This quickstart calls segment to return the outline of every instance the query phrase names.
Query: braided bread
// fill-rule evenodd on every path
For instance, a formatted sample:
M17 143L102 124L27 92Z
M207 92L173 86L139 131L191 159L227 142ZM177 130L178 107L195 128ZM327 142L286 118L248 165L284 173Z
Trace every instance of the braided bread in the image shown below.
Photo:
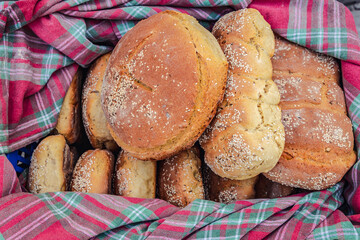
M229 64L227 84L224 100L219 107L215 118L200 139L200 143L205 152L205 161L214 173L222 177L239 180L248 179L272 169L278 161L284 146L284 130L281 121L281 112L278 105L280 97L276 84L272 80L272 70L271 57L274 51L274 35L269 25L256 9L244 9L224 15L214 26L213 32L226 56Z

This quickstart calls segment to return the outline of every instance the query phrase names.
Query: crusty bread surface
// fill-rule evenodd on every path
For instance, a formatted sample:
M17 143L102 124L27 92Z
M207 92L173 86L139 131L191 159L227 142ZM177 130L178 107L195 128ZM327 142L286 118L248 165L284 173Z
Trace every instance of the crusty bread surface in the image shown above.
M292 187L283 185L279 183L274 182L268 179L262 174L259 174L259 179L255 186L256 198L276 198L285 197L290 195L294 193L296 189Z
M115 152L119 149L116 143L113 139L108 129L105 116L101 107L101 103L100 99L102 83L109 57L110 57L111 52L98 58L91 66L87 74L82 93L82 117L85 130L88 138L93 148L105 148L111 151Z
M227 70L227 61L215 38L191 16L173 11L164 11L138 23L120 40L111 55L105 75L101 93L102 106L109 125L110 132L119 146L136 158L144 160L162 160L192 146L203 132L215 114L217 105L222 99L225 90Z
M70 149L63 135L53 135L45 138L41 141L34 151L31 159L31 163L29 168L28 183L28 190L32 193L38 194L39 193L63 191L68 190L68 183L72 173L73 163L71 158Z
M178 207L186 207L188 204L197 199L204 199L204 190L201 172L201 161L199 157L199 151L194 147L190 149L185 150L174 156L168 159L158 162L158 177L157 186L159 198L160 198Z
M234 201L255 198L255 186L258 180L258 176L243 180L236 180L224 178L217 175L208 167L205 164L203 174L204 182L204 186L206 199L227 204Z
M62 134L66 139L68 144L74 144L79 138L81 130L81 89L82 83L83 69L79 68L74 76L67 92L64 98L56 126L54 130L55 134Z
M200 139L200 143L205 152L205 161L215 174L228 179L241 180L252 178L263 172L271 170L278 161L283 150L284 144L284 130L281 120L281 111L278 105L280 97L276 84L272 80L272 67L271 60L274 50L274 36L269 24L263 18L256 9L244 9L229 13L221 18L216 23L212 32L217 39L229 63L229 67L226 90L224 100L218 109L215 118Z
M152 161L145 161L137 159L133 157L129 154L127 152L121 151L117 160L115 168L114 181L114 186L115 194L128 197L147 198L155 198L156 188L156 162Z
M346 113L344 94L339 84L340 80L339 66L335 59L329 56L319 54L277 36L276 41L276 50L272 60L274 69L273 78L279 89L281 96L282 119L285 129L285 149L276 167L264 175L271 180L289 186L312 190L320 190L330 187L341 180L344 175L355 162L354 141L351 122Z
M110 151L106 150L98 149L93 150L89 150L83 153L78 160L75 167L72 178L71 185L71 191L77 192L96 193L107 194L111 193L111 183L114 164L114 156Z

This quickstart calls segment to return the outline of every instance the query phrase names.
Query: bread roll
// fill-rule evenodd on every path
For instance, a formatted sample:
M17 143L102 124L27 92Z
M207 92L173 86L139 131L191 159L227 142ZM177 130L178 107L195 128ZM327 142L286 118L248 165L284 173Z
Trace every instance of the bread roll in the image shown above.
M38 194L41 193L50 192L65 191L69 189L72 171L74 167L75 163L74 155L70 153L70 149L63 135L53 135L47 137L42 140L34 151L31 160L28 177L28 190L32 193Z
M250 199L255 197L255 186L258 180L258 176L253 177L249 179L243 180L234 180L221 177L217 175L208 167L204 167L204 184L206 199L214 201L228 204L229 203L237 200Z
M158 194L160 198L176 206L183 208L196 199L204 199L204 190L201 172L201 161L198 155L199 155L198 149L194 147L188 150L185 150L176 155L171 158L158 162Z
M314 190L319 190L327 188L339 182L344 175L355 162L354 141L351 122L346 113L344 96L339 84L340 78L339 67L334 58L313 52L305 48L289 42L283 39L277 38L275 54L273 58L274 74L274 80L280 90L281 96L282 120L285 127L285 149L277 165L269 172L264 175L273 181L293 187Z
M164 11L140 22L124 35L115 48L110 57L103 84L101 95L103 109L112 135L119 146L136 158L147 160L160 160L174 155L184 149L191 147L206 128L214 115L218 104L223 96L226 82L227 64L225 57L214 37L191 16L172 11Z
M111 193L111 182L114 164L114 157L112 153L106 150L96 149L94 150L89 150L83 153L77 162L73 174L71 184L71 191L80 192L93 193L97 193L106 194Z
M119 148L116 143L113 139L107 127L106 120L105 116L101 107L100 99L102 83L110 53L108 53L98 58L91 66L86 78L83 89L82 94L82 116L85 129L86 133L91 144L93 148L105 148L111 151L116 152Z
M79 68L73 78L69 88L64 98L58 119L54 132L56 134L62 134L65 138L68 144L74 144L78 139L80 134L81 122L81 108L80 110L81 102L81 87L82 83L83 69Z
M150 161L145 161L139 160L133 157L127 153L123 151L121 151L117 160L115 169L115 173L114 186L115 194L128 197L147 198L155 198L156 186L156 162Z
M276 198L288 196L294 193L295 191L294 187L287 186L271 181L261 174L260 173L259 178L259 179L255 187L256 194L256 198Z
M229 63L227 85L224 100L218 109L216 116L201 138L200 143L205 152L205 161L215 174L228 179L241 180L248 179L270 170L275 166L283 150L284 144L284 130L281 121L281 111L278 105L280 98L279 92L272 79L272 65L270 59L274 51L274 36L269 24L263 18L256 9L245 9L233 12L222 17L214 26L213 32L225 54Z

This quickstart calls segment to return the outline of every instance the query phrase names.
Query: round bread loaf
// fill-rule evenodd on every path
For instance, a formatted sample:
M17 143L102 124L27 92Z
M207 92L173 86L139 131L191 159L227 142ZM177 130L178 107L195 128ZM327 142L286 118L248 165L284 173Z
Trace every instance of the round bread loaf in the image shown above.
M67 92L64 98L56 126L54 130L54 134L62 134L66 139L68 144L74 144L79 138L81 130L81 87L82 83L83 69L79 68L74 76Z
M106 150L97 149L93 150L89 150L83 153L78 160L75 167L72 178L71 185L71 191L80 192L93 193L97 193L106 194L111 193L111 182L114 164L114 157L112 153Z
M215 118L200 139L200 143L205 152L205 161L214 173L225 178L237 180L242 180L254 177L263 172L267 172L273 168L279 159L284 147L284 130L281 120L281 111L278 105L280 98L279 92L272 79L272 65L270 59L274 51L274 36L269 24L263 18L256 9L245 9L232 12L222 17L214 26L213 32L225 54L229 63L227 85L224 100L218 109Z
M199 151L194 146L193 148L180 152L179 154L163 161L158 161L158 179L157 183L158 197L174 205L182 208L187 206L188 204L197 199L204 199L204 191L201 173L201 161L199 157Z
M98 58L91 66L86 78L83 89L82 96L82 115L84 127L89 140L93 148L105 148L115 153L119 148L116 143L113 139L108 129L105 116L101 107L101 103L100 98L103 79L108 61L111 53L108 53Z
M42 140L34 151L31 160L28 177L28 190L32 193L38 194L39 193L63 191L69 190L71 176L75 163L74 155L70 153L70 149L63 135L53 135L47 137Z
M260 174L259 179L255 187L256 194L256 198L276 198L289 196L295 192L295 189L292 187L283 185L272 181L266 178L264 175Z
M298 188L313 190L319 190L327 188L339 182L355 161L356 155L353 149L354 145L354 139L351 122L346 113L344 94L339 85L340 77L339 67L334 58L319 54L281 38L276 38L275 54L272 60L274 69L274 80L280 91L281 97L282 119L285 129L285 148L277 165L269 172L264 175L271 180L286 185Z
M222 99L225 89L227 70L227 61L215 38L192 17L187 15L172 11L164 11L140 22L124 35L115 48L110 57L104 80L101 94L102 106L109 125L110 132L119 146L135 157L144 160L159 160L164 159L192 146L206 128L216 112L217 105Z
M128 154L127 152L121 151L117 160L115 168L114 185L115 194L128 197L147 198L155 198L156 188L156 162L150 161L143 161L135 158Z
M204 169L204 186L206 199L212 200L212 201L224 203L228 204L229 203L237 200L250 199L255 197L255 186L259 177L257 176L244 180L234 180L220 177L213 172L207 165Z

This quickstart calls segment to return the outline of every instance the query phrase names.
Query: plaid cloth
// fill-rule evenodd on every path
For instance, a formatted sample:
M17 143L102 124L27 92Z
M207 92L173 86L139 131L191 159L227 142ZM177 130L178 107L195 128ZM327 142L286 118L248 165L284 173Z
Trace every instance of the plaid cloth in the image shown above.
M0 3L0 38L1 85L0 108L0 153L7 153L25 146L48 134L55 124L64 96L72 78L79 66L86 67L99 56L111 50L119 39L140 20L167 9L173 9L195 16L205 27L210 28L219 17L228 12L249 6L259 10L277 33L290 40L317 51L331 55L341 60L343 83L348 111L353 124L357 149L359 149L360 99L360 44L351 12L335 0L321 1L312 0L268 1L264 0L246 1L220 1L198 0L193 1L165 0L120 1L58 0L26 0L14 2L6 1ZM33 195L24 191L14 169L4 154L0 156L0 239L86 239L90 238L103 239L136 238L165 239L195 238L210 239L237 239L241 237L247 239L358 239L360 231L360 165L359 160L347 175L345 180L326 190L299 194L277 199L258 199L237 201L227 205L198 199L182 210L159 199L139 199L108 195L61 192Z

